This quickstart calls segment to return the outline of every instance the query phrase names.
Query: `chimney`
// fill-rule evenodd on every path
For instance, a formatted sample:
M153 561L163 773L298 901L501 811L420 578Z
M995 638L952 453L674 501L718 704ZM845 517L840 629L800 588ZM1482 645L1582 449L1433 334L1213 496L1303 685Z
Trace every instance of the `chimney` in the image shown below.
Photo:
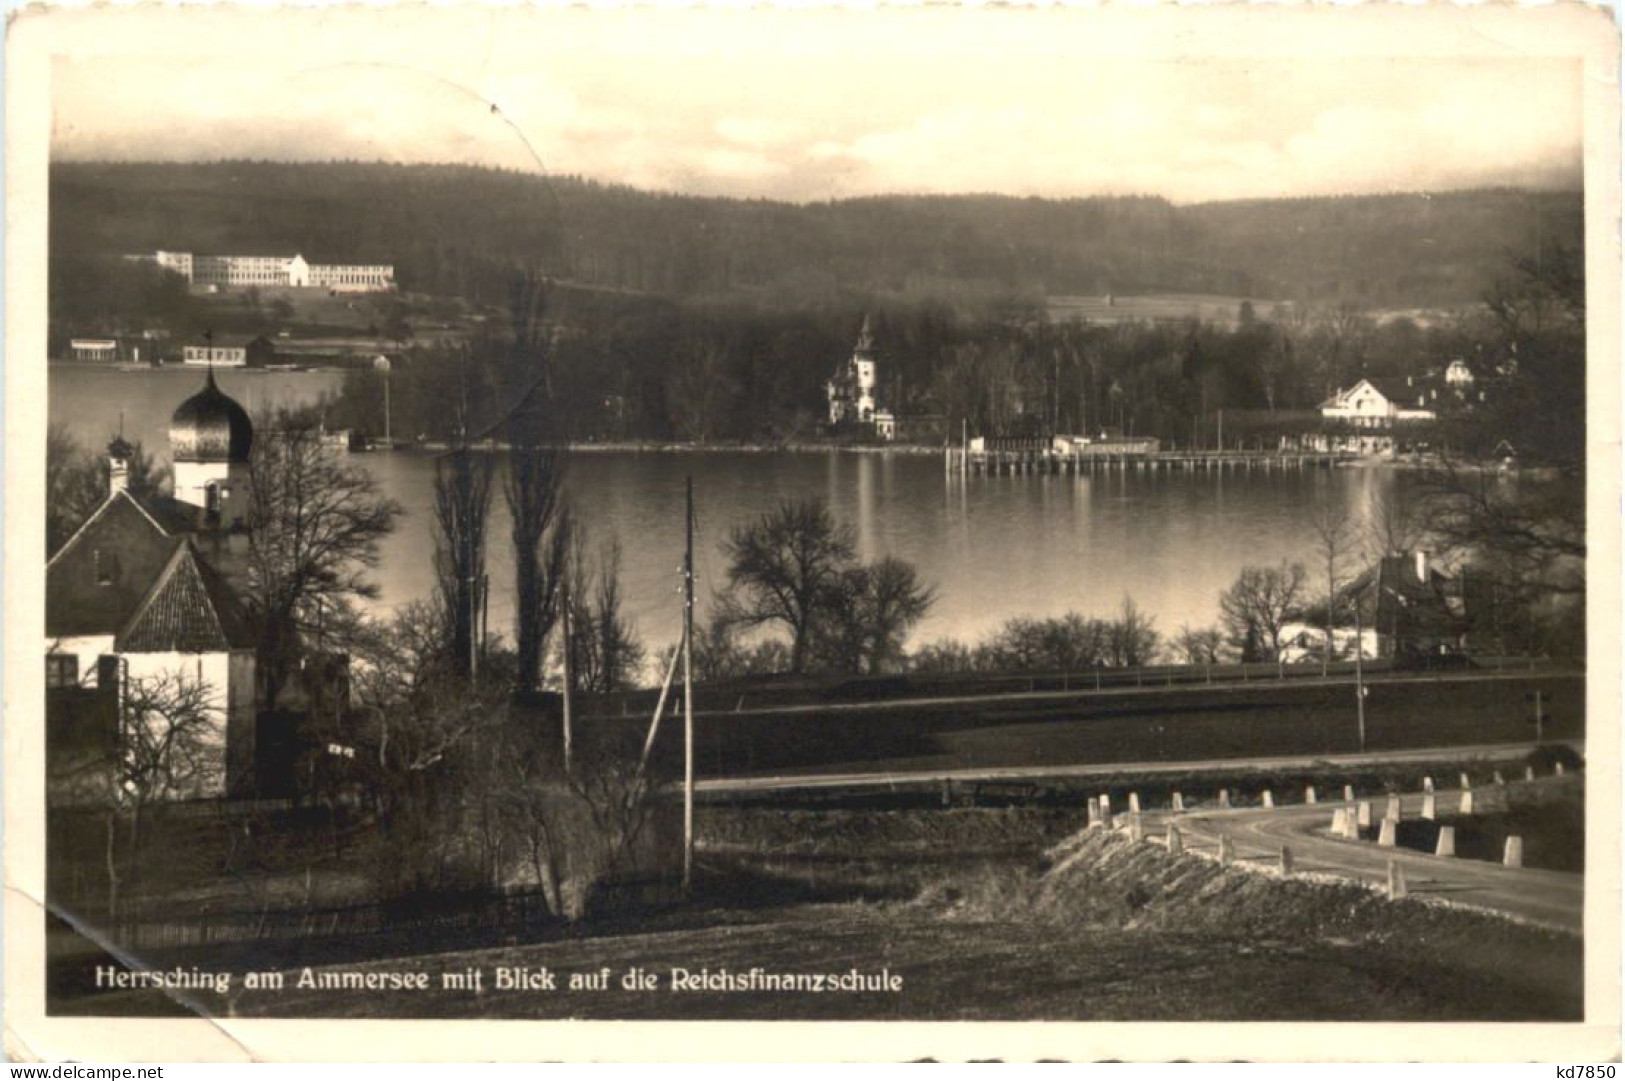
M1413 554L1415 574L1418 581L1424 583L1428 582L1428 551L1421 549L1416 549Z

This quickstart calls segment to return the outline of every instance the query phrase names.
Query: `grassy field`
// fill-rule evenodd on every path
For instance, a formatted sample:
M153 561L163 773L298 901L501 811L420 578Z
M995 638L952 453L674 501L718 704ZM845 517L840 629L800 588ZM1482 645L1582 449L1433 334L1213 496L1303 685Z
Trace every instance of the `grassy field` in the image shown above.
M1360 749L1351 685L1304 686L1287 683L1184 690L1147 689L1067 698L1001 698L888 706L874 702L795 713L710 714L696 720L696 764L701 778L822 772L931 770L1166 761L1354 753ZM1366 748L1375 751L1533 740L1529 697L1539 687L1546 703L1548 739L1583 737L1585 677L1553 675L1465 680L1422 680L1372 684L1366 702ZM679 751L677 725L663 729L660 751L670 755Z
M697 891L688 902L640 916L502 941L429 949L400 944L391 952L277 947L151 959L219 971L281 969L287 983L278 991L189 992L181 1002L152 991L57 993L57 1012L147 1014L184 1010L270 1016L754 1019L1434 1020L1575 1018L1581 1011L1579 940L1417 900L1391 903L1363 887L1296 880L1216 865L1098 832L1061 848L1081 823L1076 811L1028 809L897 812L706 809ZM753 969L775 974L884 974L902 981L892 990L675 989L674 972L746 975ZM426 989L364 992L296 986L307 965L313 979L339 974L423 974ZM496 990L498 969L552 974L555 990ZM654 988L636 991L620 984L635 968L656 976ZM570 975L594 978L608 969L607 986L569 988ZM483 974L480 991L445 983L473 971Z

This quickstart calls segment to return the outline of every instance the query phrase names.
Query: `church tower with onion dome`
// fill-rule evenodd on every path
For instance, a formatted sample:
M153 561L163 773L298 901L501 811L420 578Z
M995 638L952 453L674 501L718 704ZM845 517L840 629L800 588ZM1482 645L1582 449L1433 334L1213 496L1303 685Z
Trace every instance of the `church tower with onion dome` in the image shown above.
M172 415L169 431L174 499L204 511L210 526L229 528L240 521L245 511L248 463L253 441L253 427L248 415L241 405L218 388L211 368L202 389L182 403Z

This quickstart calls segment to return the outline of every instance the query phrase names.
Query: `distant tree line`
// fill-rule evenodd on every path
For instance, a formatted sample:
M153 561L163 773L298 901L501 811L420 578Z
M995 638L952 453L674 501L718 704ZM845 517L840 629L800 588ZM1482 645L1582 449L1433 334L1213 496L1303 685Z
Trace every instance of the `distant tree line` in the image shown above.
M501 305L513 265L535 265L555 277L611 288L677 296L777 290L800 296L863 292L941 292L958 288L1061 294L1185 292L1407 307L1469 302L1490 283L1481 272L1506 250L1523 250L1533 232L1577 244L1583 231L1580 193L1497 191L1244 201L1180 206L1150 197L1018 198L989 195L873 197L804 205L652 193L575 178L458 166L224 161L183 164L54 163L51 169L52 251L141 251L159 248L228 253L299 251L318 262L391 262L408 288Z
M826 415L825 382L851 353L861 321L869 314L878 340L880 403L901 415L933 414L956 438L962 427L972 434L1120 433L1155 437L1177 446L1275 446L1281 435L1319 428L1318 404L1361 377L1423 375L1464 356L1488 373L1505 364L1512 341L1488 313L1423 326L1402 318L1379 323L1361 312L1340 308L1240 309L1234 326L1196 321L1099 325L1049 322L1039 307L1019 299L903 302L868 298L788 310L744 299L680 303L663 301L621 304L602 325L550 328L551 375L560 438L577 441L653 440L704 443L775 443L816 440ZM458 355L506 350L496 332L487 332L466 346L408 348L389 375L394 432L416 438L447 440L453 416L444 407L460 379ZM337 422L381 435L385 377L358 369L346 376ZM1552 383L1539 354L1524 347L1520 404ZM469 391L479 413L495 414L512 380L482 383Z

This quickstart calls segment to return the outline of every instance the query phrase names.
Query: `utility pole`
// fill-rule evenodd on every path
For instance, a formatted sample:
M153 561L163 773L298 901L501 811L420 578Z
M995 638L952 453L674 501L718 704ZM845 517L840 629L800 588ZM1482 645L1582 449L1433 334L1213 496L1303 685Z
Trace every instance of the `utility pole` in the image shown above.
M562 602L561 613L563 686L562 693L562 726L564 770L567 776L571 769L573 745L572 710L572 690L573 676L571 660L573 651L573 643L571 629L571 600L569 590L568 570L561 585Z
M474 543L470 524L466 520L463 524L464 578L467 600L468 667L471 684L475 682L478 675L478 636L479 620L478 616L479 582L474 573ZM466 457L470 452L465 441L460 451Z
M373 366L375 370L381 373L383 383L384 399L384 441L387 448L393 449L391 425L390 374L392 365L387 356L380 354L373 360Z
M480 617L480 624L479 653L482 665L488 660L487 649L489 640L488 627L489 605L489 574L483 574L480 580L480 599L479 603Z
M1053 373L1053 379L1051 399L1051 428L1050 433L1052 437L1059 432L1060 386L1060 351L1058 347L1052 349Z
M692 475L686 481L685 552L683 568L684 584L683 666L684 670L684 842L683 887L685 894L691 890L694 842L693 821L694 799L694 737L692 679L692 649L694 602L694 569L693 536L694 511Z
M1359 750L1363 753L1366 749L1366 730L1365 707L1366 690L1363 683L1363 631L1358 596L1354 598L1354 610L1356 635L1355 644L1355 662L1358 744Z

